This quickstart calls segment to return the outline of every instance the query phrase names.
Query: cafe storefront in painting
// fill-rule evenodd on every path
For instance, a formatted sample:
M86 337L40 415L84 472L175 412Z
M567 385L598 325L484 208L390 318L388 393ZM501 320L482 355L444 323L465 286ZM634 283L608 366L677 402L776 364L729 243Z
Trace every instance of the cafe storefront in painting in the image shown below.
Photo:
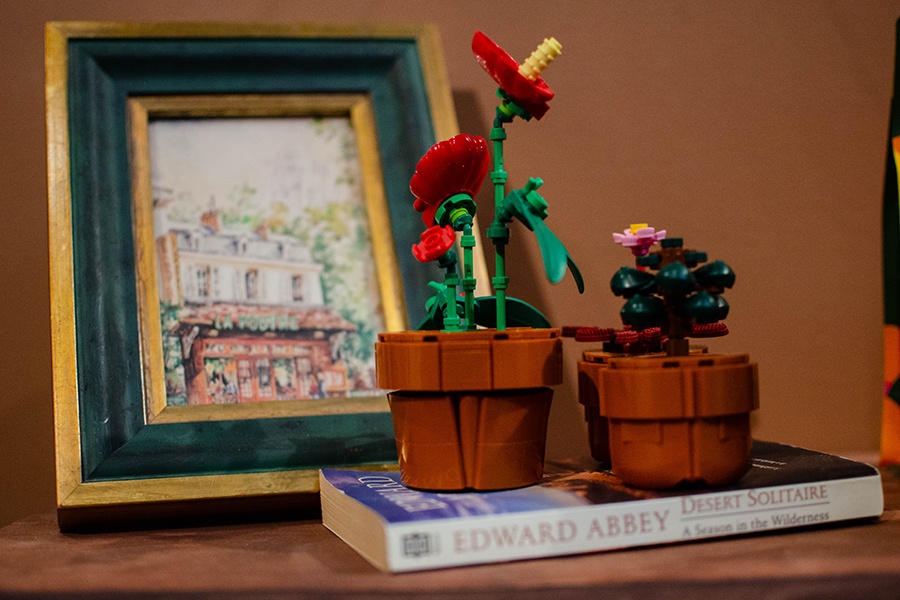
M353 325L327 309L273 311L266 308L223 304L184 310L176 333L182 347L186 403L190 405L308 399L346 396L350 389L348 370L340 355L340 342L346 334L354 330Z

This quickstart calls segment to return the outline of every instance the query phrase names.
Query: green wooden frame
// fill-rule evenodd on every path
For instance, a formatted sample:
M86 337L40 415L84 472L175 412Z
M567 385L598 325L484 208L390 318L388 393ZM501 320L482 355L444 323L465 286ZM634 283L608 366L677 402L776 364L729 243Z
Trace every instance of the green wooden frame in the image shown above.
M417 160L436 140L453 135L457 128L436 30L427 26L354 27L167 24L51 23L46 28L48 154L52 316L59 519L64 529L102 521L162 514L197 514L307 505L316 499L318 467L393 463L396 457L389 412L147 424L136 275L135 236L132 225L132 176L128 159L127 100L134 96L189 94L367 94L372 104L390 221L410 322L418 322L429 280L437 276L413 261L408 248L421 231L407 186Z

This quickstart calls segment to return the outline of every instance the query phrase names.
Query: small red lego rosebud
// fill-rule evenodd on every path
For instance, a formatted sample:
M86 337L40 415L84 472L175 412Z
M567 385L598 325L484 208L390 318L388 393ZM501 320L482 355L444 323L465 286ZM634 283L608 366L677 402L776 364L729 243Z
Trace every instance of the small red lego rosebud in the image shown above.
M420 262L430 262L439 258L452 248L456 240L456 235L452 227L448 226L443 227L434 225L421 234L419 243L412 246L412 252L415 258Z

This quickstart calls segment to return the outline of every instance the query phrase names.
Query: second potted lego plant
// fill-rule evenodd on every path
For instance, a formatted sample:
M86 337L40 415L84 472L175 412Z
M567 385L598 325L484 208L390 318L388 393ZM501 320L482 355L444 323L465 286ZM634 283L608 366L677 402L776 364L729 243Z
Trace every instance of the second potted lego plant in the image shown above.
M613 292L628 299L620 314L628 329L618 342L617 352L586 353L579 367L579 389L582 402L596 410L589 413L594 458L608 459L615 474L628 483L647 488L667 488L683 483L728 484L738 479L748 469L751 446L750 412L758 407L757 366L745 355L717 355L689 347L688 338L707 337L727 334L727 328L720 322L729 312L722 293L734 284L734 272L722 261L707 262L705 253L684 249L680 239L660 239L662 248L657 252L637 256L638 268L622 267L610 281ZM605 336L614 341L614 333Z

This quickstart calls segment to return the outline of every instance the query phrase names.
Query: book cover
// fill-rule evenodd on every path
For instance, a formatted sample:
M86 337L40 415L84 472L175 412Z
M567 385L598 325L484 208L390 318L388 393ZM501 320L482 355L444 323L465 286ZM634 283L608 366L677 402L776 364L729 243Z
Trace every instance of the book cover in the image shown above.
M323 524L381 570L397 572L598 551L741 534L879 516L884 508L880 476L875 467L839 457L775 443L756 441L753 448L752 467L738 483L722 488L683 487L673 490L644 490L626 486L608 471L593 470L594 463L548 463L541 484L514 490L474 493L434 493L410 489L402 484L399 473L325 469L320 472Z

